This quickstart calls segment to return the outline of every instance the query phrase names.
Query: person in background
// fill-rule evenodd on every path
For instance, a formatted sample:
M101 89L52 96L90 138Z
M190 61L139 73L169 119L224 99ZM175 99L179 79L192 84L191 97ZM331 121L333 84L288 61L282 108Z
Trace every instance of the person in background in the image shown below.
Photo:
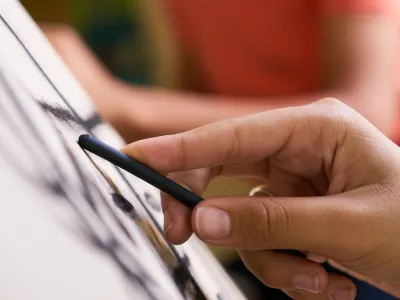
M231 118L273 109L309 103L328 96L338 98L362 114L390 138L400 143L399 118L400 78L400 2L396 0L347 0L267 1L250 0L245 2L237 0L224 1L146 0L151 27L156 23L165 34L169 27L175 42L172 53L158 63L162 68L175 63L175 75L181 89L147 88L130 85L115 77L103 66L72 29L62 26L43 26L45 33L94 101L102 117L113 125L127 142L149 137L181 132L222 119ZM164 24L150 21L156 18L167 20ZM165 49L169 41L158 38Z
M157 2L166 15L178 46L174 56L179 58L177 65L181 85L187 92L132 86L113 77L84 45L77 34L68 28L44 26L46 34L93 99L103 117L114 125L127 141L183 131L218 120L283 107L308 103L327 96L338 98L361 113L388 136L393 139L399 139L398 125L400 90L400 12L400 2L396 0L347 0L269 1L250 0L245 3L239 0L211 1L166 0ZM149 0L147 5L155 11L155 0ZM158 8L158 16L165 15Z

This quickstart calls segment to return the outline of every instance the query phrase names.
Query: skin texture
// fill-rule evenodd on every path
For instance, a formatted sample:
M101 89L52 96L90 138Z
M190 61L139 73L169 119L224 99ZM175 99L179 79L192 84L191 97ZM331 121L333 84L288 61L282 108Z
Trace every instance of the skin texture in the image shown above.
M163 58L162 62L177 62L177 74L171 77L178 77L191 92L182 92L152 88L139 88L118 80L97 60L73 29L64 26L42 25L43 30L52 44L90 95L104 119L110 122L128 142L149 137L181 132L224 119L242 116L268 110L297 105L307 104L326 97L336 97L362 114L391 139L396 134L394 125L398 117L399 97L396 85L396 63L400 49L398 49L399 37L395 23L380 17L367 17L350 15L326 18L321 25L321 34L323 69L323 85L319 90L303 93L270 97L232 97L215 94L197 94L207 88L199 86L203 82L208 82L197 69L189 53L178 47L173 47L175 51L168 49L169 58ZM165 63L157 63L160 67L165 68ZM159 28L163 25L158 23L153 25ZM176 57L180 57L183 61L177 61ZM154 5L147 8L154 10Z
M250 271L268 286L279 288L295 299L354 299L356 292L354 284L348 279L339 275L327 273L320 263L324 261L358 278L365 280L400 297L400 150L370 123L353 110L336 100L328 99L304 106L274 110L245 117L221 121L179 134L148 139L132 143L121 150L125 153L145 163L199 194L203 192L212 178L218 175L259 178L268 183L269 191L276 197L230 197L207 199L192 211L167 195L162 195L163 207L165 218L165 234L171 243L182 244L194 233L201 239L209 244L236 249ZM275 249L292 249L301 251L308 255L308 260L273 251Z

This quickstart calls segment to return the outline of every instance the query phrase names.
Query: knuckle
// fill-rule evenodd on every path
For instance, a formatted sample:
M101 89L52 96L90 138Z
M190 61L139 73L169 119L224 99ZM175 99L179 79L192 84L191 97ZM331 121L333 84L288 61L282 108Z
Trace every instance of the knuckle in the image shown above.
M263 198L259 200L260 210L263 216L263 223L262 234L266 240L272 240L286 235L289 225L289 218L287 213L283 205L277 201L270 198Z
M316 105L326 106L333 107L338 107L345 106L345 104L338 99L336 98L330 97L326 97L328 98L324 98L315 102Z
M326 121L339 121L343 122L350 121L354 119L355 111L351 108L339 100L334 98L326 98L313 103L317 110L316 116L317 115Z
M317 111L326 112L331 112L331 113L335 111L340 110L344 107L346 107L347 106L340 101L340 100L333 98L326 98L321 100L314 102L316 103L312 103L312 107L317 109Z
M353 128L355 125L355 121L359 119L359 115L351 108L340 101L334 98L328 98L320 100L314 103L310 106L309 117L308 121L310 125L314 125L319 128L321 137L329 136L333 140L338 140L342 138L349 128Z
M232 149L228 151L227 152L225 160L225 164L230 163L228 162L233 162L239 158L240 156L241 150L241 146L240 129L237 122L237 119L231 119L227 124L229 125L231 132L232 137L231 140L231 147L228 149Z
M180 170L184 170L186 163L186 136L183 134L179 134L174 137L178 140L177 141L178 146L177 149L178 149L176 158L178 163L177 164L178 168L176 169Z

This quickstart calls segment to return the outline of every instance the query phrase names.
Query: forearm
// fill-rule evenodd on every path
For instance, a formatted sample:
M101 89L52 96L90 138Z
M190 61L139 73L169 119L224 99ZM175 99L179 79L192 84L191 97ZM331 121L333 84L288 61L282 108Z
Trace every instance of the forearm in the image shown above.
M289 99L281 101L277 99L272 101L261 98L241 98L189 93L153 88L140 88L119 82L118 81L110 91L114 95L110 97L115 101L118 102L118 106L123 109L116 113L115 117L120 119L128 127L134 128L145 135L144 137L161 135L181 132L220 120L242 116L272 109L311 102L308 96L304 101L300 101Z
M143 133L144 137L161 135L185 131L197 127L223 119L232 118L278 108L307 104L328 97L338 98L364 115L381 130L390 137L392 133L392 126L395 116L397 101L386 99L393 96L380 93L374 95L368 91L336 90L311 94L286 97L254 98L239 98L191 94L152 89L138 88L118 82L113 90L115 95L114 100L123 103L123 109L118 115L124 115L124 123L130 124ZM380 101L376 101L378 96Z

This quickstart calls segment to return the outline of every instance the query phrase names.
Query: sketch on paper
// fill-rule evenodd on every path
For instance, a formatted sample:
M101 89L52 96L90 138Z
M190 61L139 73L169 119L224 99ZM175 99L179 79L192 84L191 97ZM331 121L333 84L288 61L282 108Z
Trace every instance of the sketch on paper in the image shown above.
M60 61L36 26L17 1L5 0L0 5L0 105L0 180L2 193L5 200L0 202L0 246L5 252L0 258L0 281L9 283L0 290L0 299L73 299L224 299L244 299L241 294L206 248L194 237L181 246L172 246L164 239L161 228L162 216L157 192L147 184L104 161L83 151L76 143L78 135L86 133L93 135L117 147L122 146L121 139L97 114L92 104Z

